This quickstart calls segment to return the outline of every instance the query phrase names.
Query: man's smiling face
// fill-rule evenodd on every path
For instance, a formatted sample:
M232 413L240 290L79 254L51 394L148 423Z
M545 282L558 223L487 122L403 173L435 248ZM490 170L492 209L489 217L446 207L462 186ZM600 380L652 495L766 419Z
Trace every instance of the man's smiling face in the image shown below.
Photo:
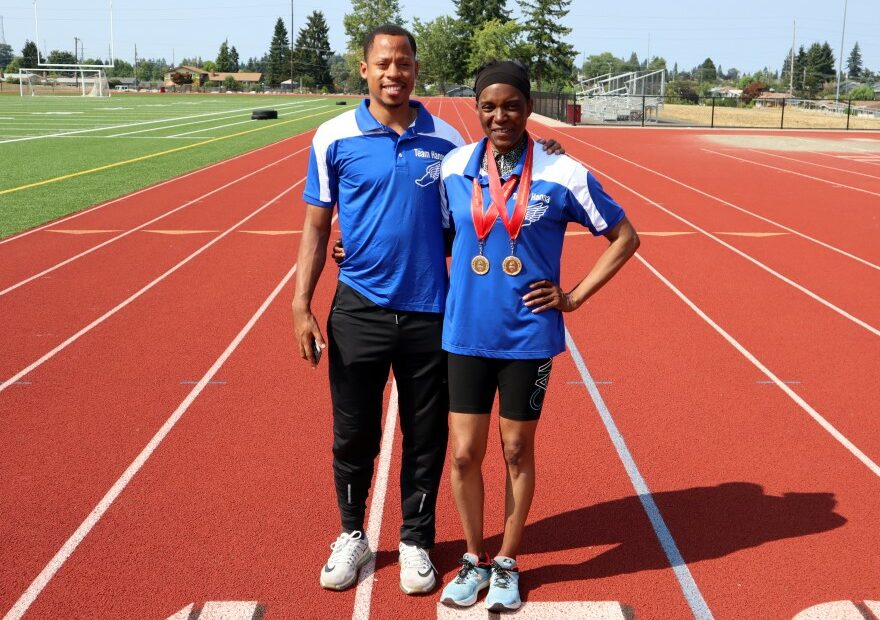
M415 59L414 53L406 36L399 36L379 34L375 38L365 61L360 62L360 74L367 82L371 100L387 108L392 109L408 104L410 95L414 87L418 71L418 64Z

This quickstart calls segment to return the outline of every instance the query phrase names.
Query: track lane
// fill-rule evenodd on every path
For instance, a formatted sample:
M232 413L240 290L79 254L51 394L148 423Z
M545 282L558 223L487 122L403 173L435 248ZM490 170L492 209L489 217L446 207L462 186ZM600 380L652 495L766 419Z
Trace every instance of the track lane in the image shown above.
M580 150L590 163L601 162L607 167L631 171L627 174L648 179L649 186L673 190L676 184L683 191L704 192L712 209L702 211L711 214L736 211L730 207L708 197L713 196L866 259L876 264L880 263L880 253L873 241L878 225L873 217L873 197L835 189L826 184L814 187L815 192L805 192L806 179L783 174L779 179L754 166L730 160L714 161L698 150L706 146L700 134L687 134L683 136L665 135L661 132L652 132L650 146L643 142L645 136L633 137L627 140L616 139L606 131L585 136L580 132L548 126L551 135L566 134L577 144L587 146L589 151ZM803 209L804 204L811 205L816 190L829 201L833 195L841 199L834 204L834 219L817 209ZM758 218L752 225L764 226Z

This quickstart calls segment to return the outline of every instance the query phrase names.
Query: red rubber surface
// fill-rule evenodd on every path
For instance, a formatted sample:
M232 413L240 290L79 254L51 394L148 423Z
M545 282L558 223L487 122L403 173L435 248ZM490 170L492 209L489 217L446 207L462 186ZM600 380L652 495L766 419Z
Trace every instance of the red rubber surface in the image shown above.
M565 322L706 604L716 618L791 618L810 606L833 600L878 600L878 478L635 258L609 286ZM289 307L294 288L289 282L116 500L30 605L26 618L167 618L194 602L259 600L267 618L346 618L354 614L355 591L327 593L318 586L318 572L338 531L330 458L331 428L325 363L315 372L294 356ZM300 185L0 393L0 500L0 610L6 613L223 352L295 263L298 233L263 235L241 231L299 231L303 217ZM875 263L880 259L872 199L863 193L708 154L703 147L877 192L877 183L868 178L706 143L699 132L555 129L532 123L533 134L559 139L571 155L590 165L641 232L692 232L682 236L643 236L639 254L876 463L880 458L879 337L648 202L653 200L708 232L782 232L777 228L619 158L623 157ZM571 355L557 357L538 437L538 487L520 557L525 601L621 601L637 619L690 617L689 605ZM306 151L164 219L148 229L210 232L181 235L135 232L0 297L3 382L305 176ZM878 270L789 233L779 237L717 237L873 327L880 326ZM308 133L63 222L65 230L131 229L226 182L307 146ZM399 435L393 450L369 617L436 617L437 594L408 598L398 590L396 556L399 519ZM109 238L107 233L67 236L46 229L0 244L0 287L10 286ZM438 544L431 555L444 581L449 580L464 546L446 476L438 507ZM504 469L495 434L483 469L487 484L486 530L490 549L499 545ZM563 259L563 285L573 286L605 246L604 240L571 235ZM427 105L475 140L480 134L470 100L438 99ZM315 297L316 315L327 317L335 268L329 264ZM781 154L871 174L873 167L816 154ZM815 204L835 205L833 217Z

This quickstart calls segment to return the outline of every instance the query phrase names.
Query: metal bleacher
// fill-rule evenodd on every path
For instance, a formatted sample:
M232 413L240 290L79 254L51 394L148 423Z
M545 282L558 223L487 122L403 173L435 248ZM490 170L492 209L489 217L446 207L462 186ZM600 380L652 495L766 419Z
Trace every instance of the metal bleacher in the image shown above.
M581 123L637 121L652 117L656 118L662 108L665 91L665 69L653 71L642 71L630 72L614 75L610 73L591 78L580 78L576 90L576 99L581 108Z

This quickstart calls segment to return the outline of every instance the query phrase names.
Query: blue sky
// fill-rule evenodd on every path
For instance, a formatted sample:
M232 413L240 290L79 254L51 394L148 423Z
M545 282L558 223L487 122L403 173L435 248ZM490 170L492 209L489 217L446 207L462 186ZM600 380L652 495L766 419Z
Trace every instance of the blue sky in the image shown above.
M609 51L627 59L633 50L641 57L658 55L682 68L697 66L708 56L724 68L752 72L765 67L778 70L791 45L793 19L797 21L797 45L828 41L837 56L843 21L844 0L741 0L716 3L692 0L664 2L631 0L624 4L586 0L573 0L567 22L574 30L568 38L578 52L578 65L584 56ZM241 58L262 55L268 46L275 20L281 16L289 26L290 0L255 0L251 3L232 0L113 0L115 55L131 61L136 43L139 56L173 58L200 56L211 60L225 37L238 48ZM74 36L83 40L86 55L106 54L109 43L108 0L38 0L40 35L49 49L72 49ZM844 61L855 41L859 42L865 66L880 72L880 0L848 0ZM336 0L294 0L294 18L296 30L304 24L307 14L322 9L330 27L330 42L335 51L344 49L343 15L349 10L349 2ZM18 54L26 38L34 39L33 0L0 0L0 15L4 16L5 38ZM455 14L452 0L400 0L405 18L428 20L443 14ZM508 0L508 6L518 16L517 1Z

